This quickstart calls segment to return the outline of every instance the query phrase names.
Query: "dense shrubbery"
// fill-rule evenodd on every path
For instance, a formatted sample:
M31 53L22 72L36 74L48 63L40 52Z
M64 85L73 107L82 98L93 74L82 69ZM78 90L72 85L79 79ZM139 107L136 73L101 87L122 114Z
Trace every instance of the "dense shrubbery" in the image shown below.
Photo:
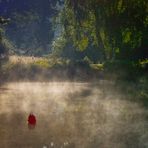
M147 70L147 60L138 61L122 60L117 60L115 61L109 62L105 62L105 64L104 65L106 74L109 75L109 73L113 75L116 75L116 78L119 79L117 78L125 80L134 81L143 75L145 75Z

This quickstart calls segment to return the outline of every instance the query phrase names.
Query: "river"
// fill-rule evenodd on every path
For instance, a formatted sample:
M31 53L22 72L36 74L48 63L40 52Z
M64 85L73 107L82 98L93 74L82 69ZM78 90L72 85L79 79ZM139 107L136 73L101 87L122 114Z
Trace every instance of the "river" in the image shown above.
M0 147L5 148L47 148L51 147L58 148L148 148L148 112L144 107L137 103L128 101L124 95L110 89L112 83L104 82L94 83L62 82L10 82L0 87ZM31 112L35 114L37 121L36 127L33 129L29 129L27 121L28 116Z

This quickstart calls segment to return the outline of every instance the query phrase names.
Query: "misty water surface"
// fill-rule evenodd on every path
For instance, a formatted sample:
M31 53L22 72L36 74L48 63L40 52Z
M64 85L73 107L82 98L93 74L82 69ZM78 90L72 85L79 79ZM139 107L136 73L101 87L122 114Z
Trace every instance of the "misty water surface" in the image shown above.
M119 94L115 90L111 88L113 84L109 82L101 82L97 84L72 82L52 82L48 83L22 82L17 83L8 83L0 87L0 147L5 148L45 148L49 147L62 148L66 147L69 148L148 148L148 124L147 120L148 114L147 110L138 104L133 102L127 101L126 94L124 96ZM37 118L37 124L34 130L28 129L27 118L30 112L33 112Z

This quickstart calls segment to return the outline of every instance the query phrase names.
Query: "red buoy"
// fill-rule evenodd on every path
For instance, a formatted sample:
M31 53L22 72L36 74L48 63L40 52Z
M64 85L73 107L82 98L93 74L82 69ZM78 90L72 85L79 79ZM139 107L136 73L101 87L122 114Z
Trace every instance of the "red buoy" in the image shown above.
M34 128L36 124L36 119L35 115L31 113L28 117L28 127L30 128Z

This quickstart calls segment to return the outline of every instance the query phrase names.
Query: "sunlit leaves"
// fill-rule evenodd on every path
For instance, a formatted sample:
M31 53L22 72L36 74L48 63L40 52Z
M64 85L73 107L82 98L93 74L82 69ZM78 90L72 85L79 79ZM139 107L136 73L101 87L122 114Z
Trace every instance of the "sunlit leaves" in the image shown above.
M65 15L63 15L66 35L68 36L67 39L75 46L76 50L84 51L88 49L86 48L91 48L96 47L101 51L105 53L105 55L111 58L115 57L115 55L121 55L122 57L127 56L132 56L131 51L141 46L144 40L146 40L146 36L148 21L147 17L148 12L148 8L146 5L146 0L132 0L128 1L120 0L113 0L109 1L103 0L85 0L87 1L79 0L66 0L65 7Z
M79 41L77 43L78 48L80 51L84 51L88 46L89 42L88 43L88 39L89 38L85 37L83 38Z
M133 29L126 28L122 33L123 44L124 43L129 45L133 48L135 48L140 46L142 38L142 32L141 31L137 31L136 28L131 28Z
M148 27L148 15L147 15L144 22L145 27Z
M52 42L52 50L54 55L58 55L63 51L61 50L65 47L66 43L66 39L62 36L57 38L55 38L57 39Z
M124 12L126 8L125 7L123 4L124 3L123 0L119 0L117 5L117 9L119 13L120 13Z
M131 34L132 34L130 30L127 28L126 30L122 32L123 42L123 43L127 43L130 42L131 38Z

